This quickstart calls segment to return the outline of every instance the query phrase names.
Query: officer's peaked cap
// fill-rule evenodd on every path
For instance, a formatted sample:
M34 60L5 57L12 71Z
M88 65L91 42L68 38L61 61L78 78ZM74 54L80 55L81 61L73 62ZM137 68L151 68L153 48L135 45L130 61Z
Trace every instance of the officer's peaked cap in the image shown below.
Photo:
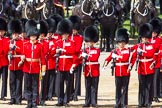
M20 20L16 19L17 20L13 20L9 21L9 22L7 26L9 35L10 34L15 33L19 33L19 35L22 31L22 25Z
M76 15L73 15L69 17L69 19L73 24L73 29L75 29L79 31L80 30L81 22L81 18L80 17Z
M99 39L99 32L97 27L93 25L86 27L83 34L84 38L84 41L89 42L97 42Z
M60 21L57 27L57 31L55 31L59 34L72 34L72 22L68 19L62 19L64 20Z
M139 29L139 35L140 37L151 38L152 36L152 32L153 28L151 24L149 23L145 23L141 25Z

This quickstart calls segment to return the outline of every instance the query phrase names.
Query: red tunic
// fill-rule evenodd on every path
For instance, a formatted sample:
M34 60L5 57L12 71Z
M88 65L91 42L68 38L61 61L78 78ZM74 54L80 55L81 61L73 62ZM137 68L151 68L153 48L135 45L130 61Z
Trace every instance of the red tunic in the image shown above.
M155 64L156 56L153 54L155 53L155 49L153 44L149 43L145 44L139 44L135 45L136 50L136 52L139 46L140 46L142 50L146 51L144 52L143 52L141 56L139 56L137 55L138 59L139 58L138 70L138 74L144 75L153 74L154 72L154 68L152 69L151 70L150 65L154 62Z
M37 42L33 44L29 42L27 42L24 47L24 53L25 59L23 68L23 72L29 73L32 74L38 74L40 71L41 65L44 66L46 66L45 57L43 49L43 46L39 43Z
M10 50L10 45L12 40L9 40L6 44L6 48L5 53L7 54L11 53L12 57L12 58L9 65L9 70L15 71L16 70L22 70L22 66L18 67L18 63L21 61L20 57L22 56L22 52L23 42L22 41L18 39L19 40L15 40L14 39L13 44L15 44L16 48L15 50Z
M96 77L100 76L100 65L98 61L100 54L100 49L94 47L92 48L86 48L86 53L89 55L86 61L85 69L84 76L87 77L90 75L92 77Z
M65 52L62 52L60 56L59 57L58 71L70 71L70 69L73 63L73 55L74 57L76 46L75 48L75 43L69 39L65 40L58 40L56 43L56 48L61 48L65 50Z
M153 44L155 49L156 63L155 68L160 68L161 62L159 50L160 47L162 42L161 43L161 39L158 35L157 37L151 38L149 41Z
M106 61L109 63L112 59L114 55L115 57L115 53L117 56L120 56L120 58L116 59L115 64L115 76L130 76L130 72L128 70L129 65L133 66L135 62L136 58L135 50L134 52L131 52L131 50L127 48L120 49L118 48L114 50L110 53L110 55L106 58L105 62Z
M7 53L8 47L6 47L6 43L8 43L10 39L8 37L4 37L2 38L3 42L3 46L2 44L3 50L3 56L1 57L1 61L3 61L2 64L2 66L8 66L9 65L8 56L8 51Z

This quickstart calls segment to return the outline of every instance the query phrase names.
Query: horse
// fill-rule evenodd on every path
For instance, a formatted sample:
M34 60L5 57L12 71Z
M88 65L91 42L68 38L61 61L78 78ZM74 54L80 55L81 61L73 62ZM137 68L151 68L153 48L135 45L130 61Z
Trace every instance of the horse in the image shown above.
M132 25L130 26L131 36L134 37L136 29L138 32L139 27L143 24L149 22L153 17L157 16L157 9L153 6L151 1L143 0L139 0L139 2L136 7L134 11L134 21L135 25L133 27Z
M3 1L3 0L1 2L1 13L0 11L1 16L3 16L7 18L9 20L13 19L17 19L21 18L21 12L17 10L17 6L19 5L19 0L15 0L11 1L12 0L7 0Z
M72 15L76 15L80 16L82 21L80 22L82 22L81 25L81 31L80 31L82 35L84 29L86 28L84 27L88 27L87 26L96 24L96 26L98 21L97 15L94 14L98 14L99 8L100 10L99 4L99 0L83 0L76 4L72 10Z
M44 0L43 2L29 1L28 0L24 7L22 11L24 11L21 13L24 13L24 16L22 16L28 19L34 19L38 20L43 19L47 19L50 15L58 13L56 14L58 14L62 16L63 18L64 16L64 9L62 5L54 2L54 0Z
M100 19L101 36L100 43L100 49L101 49L107 52L108 51L112 51L110 50L114 49L114 43L115 33L118 27L118 21L117 10L116 10L112 0L107 0L106 2L105 0L103 11L103 15ZM102 48L102 43L105 46L103 47Z
M93 25L100 26L101 32L100 49L106 51L111 51L114 47L114 42L115 32L117 28L118 24L118 20L117 11L115 8L113 1L111 0L103 1L105 0L84 0L75 5L75 6L72 10L72 14L74 15L78 15L80 16L82 20L81 27L81 35L86 26ZM105 46L103 47L102 48L102 43Z

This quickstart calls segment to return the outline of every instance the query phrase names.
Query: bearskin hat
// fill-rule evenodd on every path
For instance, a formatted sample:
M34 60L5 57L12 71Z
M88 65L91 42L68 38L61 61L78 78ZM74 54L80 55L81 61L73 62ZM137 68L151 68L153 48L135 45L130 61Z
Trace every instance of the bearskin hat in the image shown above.
M69 33L67 34L72 34L72 22L71 21L67 19L62 19L64 20L60 21L57 27L57 29L56 33L60 34L64 34Z
M75 29L79 31L80 30L81 22L81 18L80 17L76 15L73 15L69 17L69 19L73 24L73 29Z
M56 27L57 29L56 24L56 23L54 19L50 18L49 18L45 20L48 24L48 33L55 33L56 31Z
M15 33L19 33L19 35L22 31L22 25L20 21L21 20L16 19L18 20L11 20L8 24L7 26L8 30L9 35L10 34Z
M27 37L33 36L37 36L38 37L40 33L39 34L40 28L40 24L34 20L28 20L25 25L25 29Z
M140 37L151 38L152 36L152 32L153 28L151 24L149 23L144 23L146 24L142 24L139 29L139 33L138 31Z
M161 28L160 21L156 19L152 19L150 22L150 24L151 24L153 28L153 32L157 32L155 33L160 34L161 30Z
M116 41L119 42L123 41L124 42L128 43L129 41L129 34L128 30L124 28L121 28L117 30L116 37Z
M51 15L50 18L54 19L56 23L56 27L60 21L64 19L61 15L57 14L53 14L55 15Z
M25 32L25 25L28 20L29 19L23 18L20 19L22 26L22 32Z
M7 31L7 23L5 19L4 18L0 18L0 30L4 30Z
M95 42L96 43L99 39L99 32L97 27L93 25L86 27L83 34L84 38L84 41L89 42Z
M40 27L39 33L41 34L45 34L45 37L47 35L48 31L48 23L45 21L41 20L39 21Z

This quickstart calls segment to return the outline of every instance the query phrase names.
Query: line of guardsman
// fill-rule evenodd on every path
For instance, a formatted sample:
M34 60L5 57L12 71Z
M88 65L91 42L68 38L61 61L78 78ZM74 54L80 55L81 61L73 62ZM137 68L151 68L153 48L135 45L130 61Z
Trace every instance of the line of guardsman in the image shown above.
M37 104L45 106L45 100L52 100L53 96L57 96L58 100L56 106L69 106L68 104L71 100L78 101L78 95L81 95L81 76L82 66L84 66L83 70L85 78L85 88L86 90L85 103L82 107L97 107L98 87L100 72L100 66L98 61L100 54L100 49L95 47L95 43L99 40L99 32L96 26L88 26L84 31L82 37L79 33L81 20L78 16L70 16L69 18L65 19L56 14L45 20L41 20L39 21L23 19L16 20L12 20L8 22L4 19L0 17L0 71L2 82L1 100L4 100L7 95L7 88L8 68L9 70L9 83L11 100L10 100L9 104L21 104L22 98L27 100L27 108L37 108ZM151 107L152 101L160 102L158 98L162 97L162 73L160 69L161 65L162 48L160 35L161 29L161 18L154 18L148 23L146 23L141 26L138 33L141 40L141 42L128 48L126 45L129 41L129 34L127 29L123 28L118 29L116 35L117 46L104 61L103 70L113 58L113 64L112 70L114 70L116 91L116 98L115 96L116 103L115 108L126 108L128 104L128 88L130 76L130 72L136 61L137 66L139 83L138 106L141 107ZM21 86L24 80L24 87ZM83 43L83 49L81 48Z

